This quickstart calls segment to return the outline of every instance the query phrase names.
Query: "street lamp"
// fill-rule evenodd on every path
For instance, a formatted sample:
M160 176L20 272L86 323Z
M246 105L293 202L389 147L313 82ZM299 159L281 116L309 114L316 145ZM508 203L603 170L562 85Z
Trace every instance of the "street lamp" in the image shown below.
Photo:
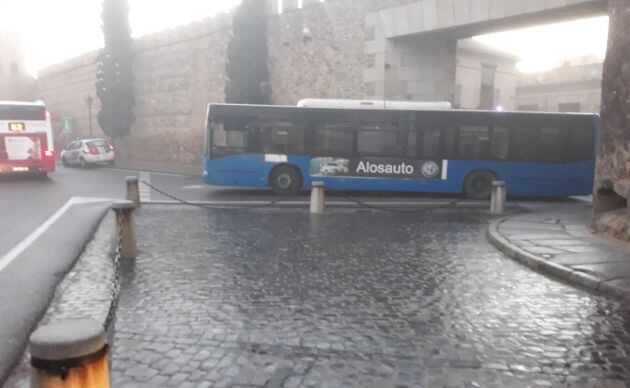
M92 111L93 99L91 95L87 95L84 101L85 101L86 104L88 108L89 124L89 132L91 138L92 136L92 131L93 133L92 126Z

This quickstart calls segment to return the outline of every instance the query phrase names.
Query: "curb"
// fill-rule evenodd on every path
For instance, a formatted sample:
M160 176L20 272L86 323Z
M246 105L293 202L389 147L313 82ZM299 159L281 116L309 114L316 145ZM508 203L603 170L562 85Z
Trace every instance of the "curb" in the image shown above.
M524 250L511 243L498 233L498 225L512 217L508 217L498 220L492 220L486 232L486 239L501 252L518 262L532 269L568 283L593 292L621 298L626 298L630 299L630 290L625 288L608 283L598 278L583 272L574 270L569 267L559 264L535 255Z

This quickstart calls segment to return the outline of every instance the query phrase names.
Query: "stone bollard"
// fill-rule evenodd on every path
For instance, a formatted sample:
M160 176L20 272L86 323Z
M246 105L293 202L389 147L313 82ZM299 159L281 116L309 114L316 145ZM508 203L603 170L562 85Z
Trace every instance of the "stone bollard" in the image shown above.
M30 387L35 388L110 388L108 353L108 346L104 329L102 325L92 320L69 320L56 322L39 328L31 335L29 342L32 367L30 377Z
M491 198L491 214L503 214L505 209L506 197L506 183L503 181L493 181L492 186L493 186Z
M310 201L310 214L323 214L325 210L325 194L324 187L325 189L324 183L320 181L312 182L311 196Z
M136 176L129 176L125 178L126 182L126 199L132 201L133 201L136 209L140 208L141 206L139 190L139 178Z
M116 231L112 243L112 253L114 254L116 251L119 236L118 235L122 222L123 233L121 245L121 259L129 259L137 257L137 245L135 237L133 212L135 208L132 201L124 200L112 202L112 210L114 211Z

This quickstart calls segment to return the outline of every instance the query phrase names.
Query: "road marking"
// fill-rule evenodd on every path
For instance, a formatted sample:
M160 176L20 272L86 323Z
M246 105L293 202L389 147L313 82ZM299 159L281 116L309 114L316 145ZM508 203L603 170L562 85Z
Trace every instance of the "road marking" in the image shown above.
M112 199L100 198L76 197L72 197L58 210L47 220L36 229L32 233L19 243L0 259L0 272L6 268L10 264L46 231L72 206L78 204L112 201Z
M147 202L151 201L151 188L145 184L141 184L139 187L139 191L140 199L141 202ZM151 182L151 172L141 171L139 173L139 179L150 184Z
M185 189L205 189L209 187L206 185L186 185L188 186L183 186L180 188Z

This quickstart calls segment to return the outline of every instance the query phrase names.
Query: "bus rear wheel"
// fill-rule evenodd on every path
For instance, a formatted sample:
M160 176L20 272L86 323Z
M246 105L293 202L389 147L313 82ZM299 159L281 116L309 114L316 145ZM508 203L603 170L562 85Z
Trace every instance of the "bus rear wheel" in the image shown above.
M467 197L477 199L489 199L492 191L492 182L497 179L496 175L494 172L486 170L476 170L468 174L464 183L464 192Z
M296 168L289 166L279 166L272 171L270 177L270 186L275 194L287 196L293 196L298 194L302 186L302 177L300 172Z

